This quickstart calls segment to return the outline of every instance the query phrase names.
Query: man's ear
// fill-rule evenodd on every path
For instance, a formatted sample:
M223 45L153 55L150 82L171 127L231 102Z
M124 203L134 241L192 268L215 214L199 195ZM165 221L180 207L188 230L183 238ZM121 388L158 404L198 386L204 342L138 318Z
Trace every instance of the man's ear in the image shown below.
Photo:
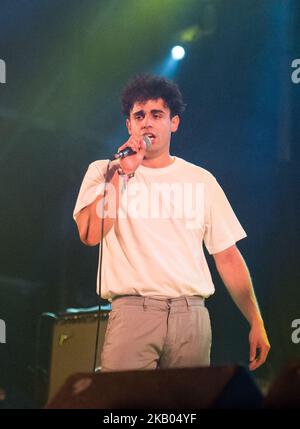
M176 132L178 128L180 123L180 119L178 115L176 115L171 118L171 132Z
M128 130L129 135L131 135L131 124L129 119L127 117L126 122L126 126Z

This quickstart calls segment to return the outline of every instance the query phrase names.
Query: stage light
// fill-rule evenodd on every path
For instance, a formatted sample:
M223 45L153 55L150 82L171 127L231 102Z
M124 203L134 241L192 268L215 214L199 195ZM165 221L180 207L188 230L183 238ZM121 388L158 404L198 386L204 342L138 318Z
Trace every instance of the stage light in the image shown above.
M185 51L183 47L178 45L173 47L171 52L172 54L172 58L175 60L179 60L183 59L185 55Z

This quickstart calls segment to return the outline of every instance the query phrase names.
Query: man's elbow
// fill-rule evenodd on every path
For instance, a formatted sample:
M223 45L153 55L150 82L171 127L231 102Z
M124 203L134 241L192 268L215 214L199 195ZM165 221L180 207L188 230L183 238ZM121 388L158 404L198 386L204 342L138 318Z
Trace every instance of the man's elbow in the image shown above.
M88 236L79 234L81 242L90 247L98 245L100 241L96 239L91 237L86 237Z
M89 228L85 226L83 228L81 224L77 224L79 235L81 242L88 246L95 246L99 244L100 240L95 234L91 234L91 231L89 231Z
M84 212L77 217L76 222L79 235L81 242L88 246L95 246L99 244L100 240L91 234L90 227L89 229L89 224L87 221L86 216L84 216Z
M99 245L101 239L101 235L102 227L97 218L97 222L91 220L91 217L89 216L89 212L85 210L80 213L76 219L76 222L79 234L80 239L85 245L90 246L94 246ZM114 219L105 219L103 227L103 238L107 237L106 236L112 228L114 223Z

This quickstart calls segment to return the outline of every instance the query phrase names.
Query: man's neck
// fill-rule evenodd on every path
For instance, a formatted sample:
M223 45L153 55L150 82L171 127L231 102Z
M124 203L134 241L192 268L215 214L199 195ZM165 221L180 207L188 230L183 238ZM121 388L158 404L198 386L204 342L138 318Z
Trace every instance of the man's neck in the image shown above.
M175 160L174 156L173 158L169 153L159 157L151 158L144 158L143 162L142 160L142 165L149 168L163 168L168 166L174 162Z

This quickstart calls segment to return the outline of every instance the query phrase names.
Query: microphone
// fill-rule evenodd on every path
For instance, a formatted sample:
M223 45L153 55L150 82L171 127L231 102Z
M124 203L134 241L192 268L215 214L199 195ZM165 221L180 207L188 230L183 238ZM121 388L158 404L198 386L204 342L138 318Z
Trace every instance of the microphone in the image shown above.
M136 152L129 147L126 147L126 148L115 154L109 159L112 161L113 161L117 159L122 159L128 156L130 156L135 154L138 152ZM144 143L146 144L146 149L148 149L152 143L151 144L151 139L146 135L144 135L143 138Z

